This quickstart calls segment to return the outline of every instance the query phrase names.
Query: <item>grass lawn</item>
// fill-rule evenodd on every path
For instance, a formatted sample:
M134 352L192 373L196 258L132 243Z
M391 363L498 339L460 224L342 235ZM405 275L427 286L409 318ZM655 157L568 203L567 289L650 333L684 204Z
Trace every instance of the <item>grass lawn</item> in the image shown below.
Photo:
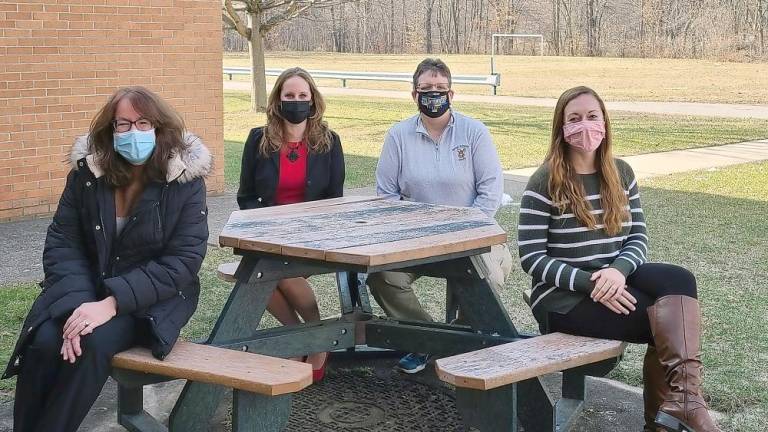
M768 136L768 120L730 119L627 113L617 113L612 116L617 154L628 155L729 143ZM328 97L325 117L331 127L340 135L347 160L347 188L373 185L373 175L386 131L396 122L415 114L414 104L406 100L362 100L350 97ZM488 105L463 103L456 105L456 109L482 121L488 126L494 138L504 168L508 169L539 165L545 155L549 139L552 110L547 108ZM265 115L249 111L249 93L228 90L224 95L225 172L227 185L234 189L239 182L240 164L243 144L251 128L265 123Z
M660 59L533 56L497 56L496 69L501 75L499 94L503 95L557 98L565 89L578 85L589 85L608 100L637 101L677 101L768 104L768 63L736 63L686 59ZM352 54L309 52L267 52L265 66L273 68L301 67L320 70L403 72L413 73L418 63L428 55L421 54L396 55L378 54ZM486 74L490 72L490 55L449 55L435 54L448 64L453 74ZM348 81L348 86L355 88L394 89L410 90L408 83L392 83L369 81ZM250 66L248 56L227 54L224 59L224 66ZM457 85L456 89L462 92L478 94L491 94L488 86L468 85ZM319 80L319 85L341 87L340 80Z
M725 412L724 429L733 432L753 432L765 430L763 420L768 414L768 337L765 328L768 311L768 289L763 281L768 262L768 180L768 162L656 178L640 186L651 238L651 260L683 264L696 274L699 285L699 296L703 305L704 327L703 359L706 366L705 390L714 409ZM231 253L226 249L210 248L201 273L203 292L198 311L184 331L184 337L195 339L205 336L226 299L230 285L215 278L215 269L219 263L231 260ZM25 311L38 291L34 283L0 287L0 300L7 306L0 311L0 359L7 359ZM517 267L507 281L507 289L499 294L518 327L530 330L536 329L532 316L521 298L522 291L529 286L529 278ZM444 306L444 282L423 277L417 282L422 302L433 316L440 317ZM631 346L619 367L612 373L612 377L633 385L640 385L643 346ZM332 276L312 277L323 316L339 314L337 295ZM516 207L505 207L498 214L497 220L510 234L513 249L517 216ZM11 394L14 381L0 381L5 398ZM270 317L262 325L273 326L277 323Z

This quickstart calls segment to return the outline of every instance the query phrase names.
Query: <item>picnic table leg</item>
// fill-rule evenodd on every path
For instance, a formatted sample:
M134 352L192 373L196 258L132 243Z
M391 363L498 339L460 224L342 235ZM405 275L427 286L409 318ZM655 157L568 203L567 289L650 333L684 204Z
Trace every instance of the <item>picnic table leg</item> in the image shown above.
M116 368L113 375L118 385L117 406L117 417L118 423L130 432L168 432L168 429L157 420L144 410L143 401L143 386L152 383L165 381L167 379L162 378L158 380L153 376L146 374L124 371Z
M517 388L517 397L516 404L518 421L526 432L557 432L555 404L550 396L545 390L540 378L537 377L519 382L515 385Z
M497 333L501 336L512 337L520 337L497 293L492 289L487 279L487 272L481 259L473 257L464 259L461 268L465 270L467 277L453 277L448 279L449 288L453 293L464 318L473 329L485 332ZM518 420L526 432L554 431L556 427L555 410L554 405L539 378L534 378L516 384L516 403ZM491 413L486 410L486 415L493 417L502 416L510 408L494 405L488 407L499 408Z
M465 426L474 428L482 432L517 432L516 391L514 384L489 390L478 390L466 388L456 388L456 403L463 422Z
M342 315L352 313L354 309L357 290L357 286L353 285L357 281L353 281L350 273L346 272L336 272L336 278L339 294L341 310Z
M235 275L238 279L207 341L209 343L245 337L251 334L261 320L268 300L282 276L277 272L268 272L267 269L273 269L268 260L259 259L246 255L242 260ZM187 382L171 414L169 421L169 431L174 432L203 432L209 430L208 423L228 389L223 387L195 382Z
M291 395L267 396L238 390L234 390L233 397L232 426L232 432L278 432L283 430L288 422L290 413Z
M446 289L446 309L445 322L450 323L458 318L458 305L456 301L455 296L451 288L451 284L447 284Z
M447 277L447 288L452 295L467 324L474 329L488 333L497 333L501 336L512 337L518 337L519 335L514 325L498 295L491 287L487 280L484 270L469 258L462 258L459 262L449 261L451 265L459 265L466 269L465 276L459 277Z
M357 272L345 272L336 272L336 279L339 292L342 314L352 313L355 307L359 307L363 313L372 313L370 302L365 284L365 277Z

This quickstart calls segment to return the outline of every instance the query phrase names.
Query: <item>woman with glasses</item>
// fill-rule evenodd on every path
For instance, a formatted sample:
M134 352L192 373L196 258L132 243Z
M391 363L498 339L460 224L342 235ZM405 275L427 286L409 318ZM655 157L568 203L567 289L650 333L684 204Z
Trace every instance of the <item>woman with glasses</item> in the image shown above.
M388 199L413 201L444 205L478 208L490 218L494 217L501 204L503 189L502 167L492 138L486 126L481 122L454 110L452 105L454 94L450 69L441 59L426 58L418 65L413 75L411 95L419 113L392 126L386 135L376 171L377 194ZM422 306L411 285L421 276L408 272L385 271L371 274L367 282L376 301L391 318L402 320L433 321L432 317ZM511 270L512 260L507 244L493 246L490 252L479 255L487 272L486 279L492 289L497 291L503 288L507 276ZM402 372L411 374L423 371L429 361L429 353L409 353L400 359L397 366Z
M242 159L240 183L237 198L240 209L250 209L331 198L342 197L345 174L344 159L340 140L323 119L325 103L312 78L305 70L297 67L286 70L278 77L268 100L266 125L252 129L245 143ZM318 305L313 291L306 278L299 277L280 280L266 308L283 326L320 320ZM313 365L313 381L319 381L324 377L327 352L310 354L305 360Z
M181 330L196 309L200 287L197 274L205 255L208 236L205 177L211 169L211 155L199 138L185 132L183 119L158 96L143 87L125 87L115 92L92 121L88 135L77 139L71 151L71 168L56 213L48 230L43 255L45 278L40 284L42 291L31 308L3 378L18 375L14 407L14 432L75 432L100 392L110 372L111 359L117 353L138 344L148 347L156 358L163 359L171 350Z

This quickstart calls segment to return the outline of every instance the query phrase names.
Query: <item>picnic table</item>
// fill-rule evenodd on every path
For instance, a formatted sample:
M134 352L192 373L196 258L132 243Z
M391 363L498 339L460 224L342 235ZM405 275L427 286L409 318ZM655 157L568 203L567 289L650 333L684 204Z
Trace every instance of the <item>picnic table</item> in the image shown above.
M490 251L491 246L507 242L506 233L495 221L476 209L381 199L377 197L344 197L282 206L233 212L219 238L220 244L243 256L234 275L236 283L207 341L210 345L278 357L291 357L364 345L407 352L428 352L439 356L458 354L520 340L526 337L518 332L498 296L490 287L485 277L487 273L478 255ZM447 279L447 318L454 316L457 308L461 310L462 325L400 321L373 316L365 288L358 287L356 274L370 273L385 270L405 271ZM292 326L258 330L267 302L280 279L328 273L337 273L341 315L334 318ZM226 389L200 382L187 382L170 419L170 431L204 431ZM541 418L552 418L552 407L538 378L532 378L516 389L510 400L514 408L499 406L501 410L510 411L526 431L541 430ZM457 396L480 408L487 397L457 387Z

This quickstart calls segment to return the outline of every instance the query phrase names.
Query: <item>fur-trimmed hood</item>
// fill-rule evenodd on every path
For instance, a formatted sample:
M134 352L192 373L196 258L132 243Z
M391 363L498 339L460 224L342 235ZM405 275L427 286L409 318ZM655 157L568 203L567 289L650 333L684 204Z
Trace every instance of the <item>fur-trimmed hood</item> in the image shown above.
M174 154L168 162L167 181L178 180L181 184L199 177L206 177L211 171L213 162L211 153L198 136L188 132L183 135L187 147L179 154ZM77 138L71 150L70 159L73 168L77 169L77 161L85 157L89 168L96 178L100 177L105 173L89 149L89 135L84 135Z

